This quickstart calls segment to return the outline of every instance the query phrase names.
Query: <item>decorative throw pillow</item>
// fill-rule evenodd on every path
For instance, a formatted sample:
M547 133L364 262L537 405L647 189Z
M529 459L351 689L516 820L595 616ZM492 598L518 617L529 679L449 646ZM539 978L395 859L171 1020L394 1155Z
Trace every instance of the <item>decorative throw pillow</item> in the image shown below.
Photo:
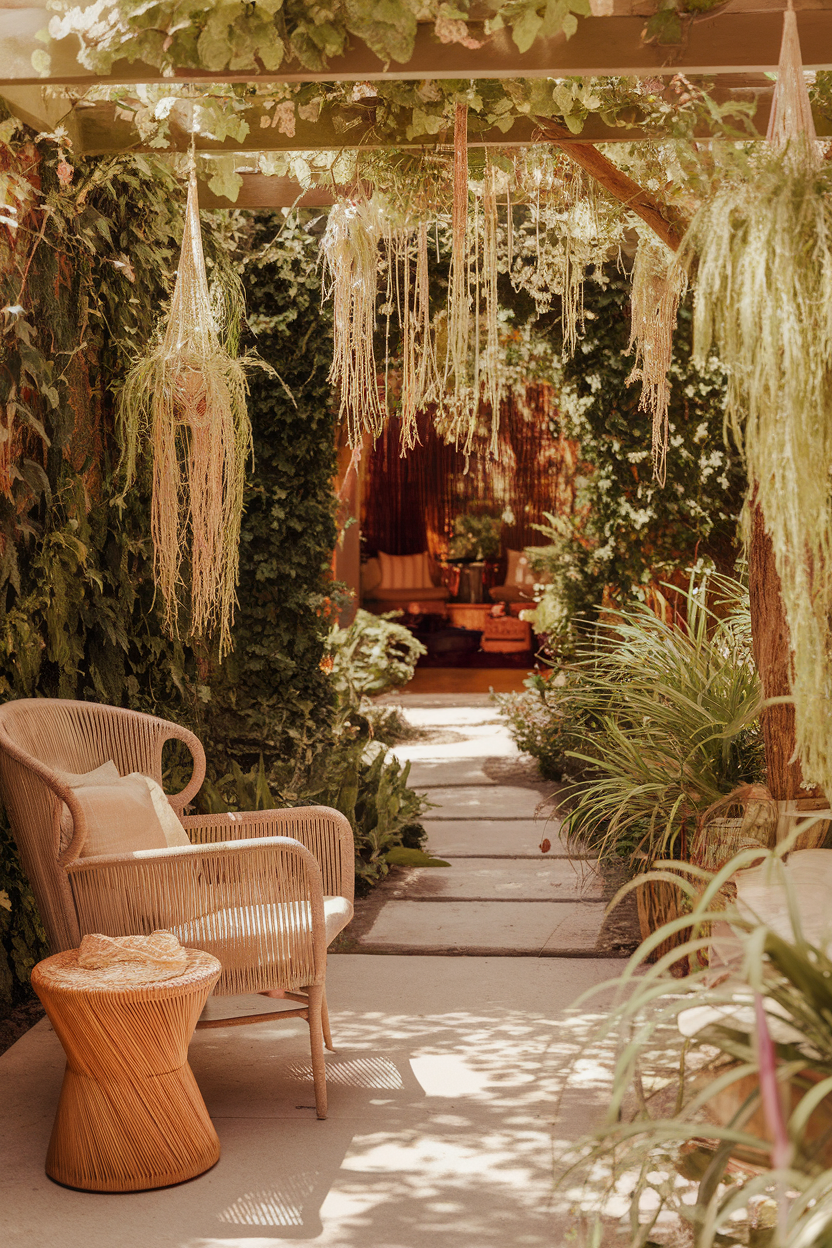
M379 551L378 556L382 574L380 588L408 590L429 587L432 583L430 571L429 556L427 551L408 556L395 556Z
M153 805L164 835L167 847L189 847L191 843L183 826L170 804L162 787L158 782L147 776L140 776L148 787ZM132 773L128 778L132 779L140 773Z
M73 789L86 817L87 839L81 853L82 857L112 854L125 854L140 850L165 848L191 844L158 783L137 772L121 778L114 763L109 761L91 772L80 774L64 773L59 776L68 787ZM64 838L68 839L72 831L71 815L65 807L61 821Z
M530 588L537 584L547 584L549 579L548 573L534 571L525 551L506 550L508 561L505 586L519 586L525 588Z

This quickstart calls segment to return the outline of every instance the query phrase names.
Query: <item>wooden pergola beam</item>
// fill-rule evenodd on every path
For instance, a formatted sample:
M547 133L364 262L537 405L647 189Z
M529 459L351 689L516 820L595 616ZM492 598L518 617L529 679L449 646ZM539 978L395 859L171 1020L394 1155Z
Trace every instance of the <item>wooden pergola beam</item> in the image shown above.
M228 138L218 141L199 133L195 145L200 152L273 152L394 149L419 151L453 143L453 125L438 133L410 136L402 131L380 130L375 123L375 110L370 106L334 106L324 109L315 122L296 118L292 135L285 134L273 125L274 113L255 103L246 115L250 130L244 139ZM61 121L70 128L75 154L93 156L160 150L139 139L129 117L111 101L62 100L35 87L0 88L0 93L14 113L28 124L46 130ZM709 94L720 103L730 99L755 105L752 133L766 134L773 89L767 78L746 76L733 82L722 83ZM563 144L635 142L656 135L637 122L620 126L608 125L599 115L589 115L579 136L563 131ZM509 131L490 129L477 133L472 122L469 132L469 147L501 148L526 147L539 139L536 119L518 115ZM190 147L190 103L175 104L169 119L170 147L162 150L185 151ZM825 118L817 117L817 132L822 135L832 130ZM706 139L711 133L704 126L696 137Z
M678 250L687 225L686 221L671 208L637 183L610 161L591 144L584 142L565 143L563 129L543 119L538 119L541 132L552 145L567 154L569 158L586 172L610 195L647 223L658 237L674 251Z
M211 191L207 181L200 178L198 188L200 209L252 208L263 209L273 209L297 207L329 209L339 200L334 190L325 186L316 186L306 190L293 178L247 172L239 174L243 181L236 200L232 201Z
M273 72L249 70L213 72L186 68L176 69L172 80L197 83L338 81L509 78L624 75L717 74L728 72L773 72L777 66L782 29L782 5L773 10L767 0L749 0L738 9L736 0L729 10L698 16L688 24L683 42L676 47L642 42L645 19L643 15L594 16L580 19L575 36L538 39L526 53L519 53L507 29L484 38L479 50L437 41L429 24L420 24L413 55L407 64L384 63L358 39L344 55L332 59L324 71L312 71L290 63ZM42 7L0 9L0 85L80 86L94 82L116 84L171 82L171 77L140 63L120 63L103 78L79 66L76 55L78 46L75 36L51 45L52 68L44 79L32 71L31 52L43 46L35 36L47 26L51 14ZM832 69L832 8L804 8L798 2L798 20L806 69Z

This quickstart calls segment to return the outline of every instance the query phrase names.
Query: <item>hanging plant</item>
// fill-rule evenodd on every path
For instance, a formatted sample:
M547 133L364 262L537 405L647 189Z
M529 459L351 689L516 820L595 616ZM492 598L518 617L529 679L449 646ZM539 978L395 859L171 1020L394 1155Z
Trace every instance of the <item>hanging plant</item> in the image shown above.
M832 794L832 739L828 730L832 692L832 506L830 467L832 460L832 170L819 164L793 13L786 13L777 91L770 132L773 145L754 159L751 178L726 181L698 211L683 242L679 260L695 272L694 357L702 365L716 348L729 376L727 417L746 458L753 495L762 510L773 546L793 655L792 692L795 706L797 751L806 777Z
M374 346L379 278L379 245L383 229L382 215L378 203L371 201L337 203L330 211L321 247L328 283L322 287L322 297L333 300L334 355L329 381L340 388L340 418L346 422L351 447L361 443L365 430L375 436L381 432L387 417L387 405L379 390Z
M119 397L118 410L127 490L135 479L139 454L149 444L153 459L151 518L155 581L162 600L164 625L170 636L179 636L181 612L187 601L188 633L195 638L218 635L220 658L230 651L238 574L238 552L246 463L251 453L251 430L246 405L247 388L246 369L252 365L268 367L254 357L235 358L242 312L242 289L230 265L222 268L213 305L207 278L199 219L195 171L190 176L181 253L171 305L153 347L135 361Z
M652 453L654 474L660 485L665 485L669 429L668 424L668 406L670 395L669 371L673 353L673 340L679 304L687 286L687 275L671 250L652 233L641 232L632 272L631 327L628 351L635 351L635 364L627 382L642 380L640 408L652 416Z

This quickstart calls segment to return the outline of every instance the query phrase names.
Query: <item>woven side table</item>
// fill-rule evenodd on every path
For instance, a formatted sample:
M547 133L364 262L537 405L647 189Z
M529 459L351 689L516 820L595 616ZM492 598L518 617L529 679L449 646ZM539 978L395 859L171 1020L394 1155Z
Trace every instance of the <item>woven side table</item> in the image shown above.
M130 986L128 967L120 982L101 984L101 973L77 967L77 949L44 959L32 970L32 983L67 1054L67 1066L46 1160L46 1175L65 1186L91 1191L112 1192L142 1191L171 1185L193 1178L213 1166L219 1158L219 1142L187 1060L187 1049L198 1017L222 969L219 960L202 951L188 950L187 970L177 978Z
M485 620L483 626L483 635L481 643L483 651L503 653L520 652L530 649L532 645L531 624L510 615L498 617L490 617Z

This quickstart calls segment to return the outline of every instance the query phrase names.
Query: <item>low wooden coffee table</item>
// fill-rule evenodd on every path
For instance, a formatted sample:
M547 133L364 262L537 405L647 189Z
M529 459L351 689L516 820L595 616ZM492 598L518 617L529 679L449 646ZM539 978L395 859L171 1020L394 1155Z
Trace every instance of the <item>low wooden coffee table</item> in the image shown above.
M67 1054L67 1066L46 1160L46 1175L65 1186L91 1191L112 1192L140 1191L172 1185L195 1177L214 1165L220 1156L219 1142L187 1060L188 1045L201 1010L221 973L221 962L206 952L188 949L187 971L173 979L125 986L102 983L100 972L79 968L76 949L46 958L33 969L31 981Z
M455 627L478 631L483 631L485 622L489 617L494 607L494 602L480 603L456 603L452 602L447 605L448 612L452 625Z

